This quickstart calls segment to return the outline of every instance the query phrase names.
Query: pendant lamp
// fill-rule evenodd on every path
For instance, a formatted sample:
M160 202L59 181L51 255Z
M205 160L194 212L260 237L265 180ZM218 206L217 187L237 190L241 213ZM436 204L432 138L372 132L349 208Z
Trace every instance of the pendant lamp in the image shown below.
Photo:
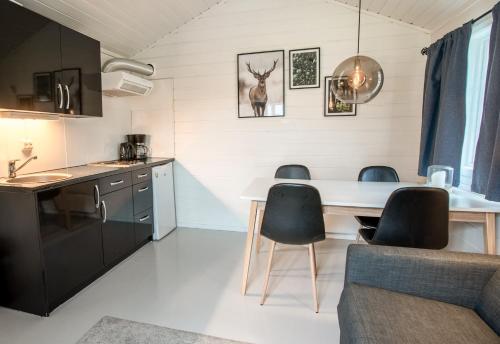
M333 73L331 87L333 92L338 99L348 104L361 104L366 103L373 99L380 91L382 87L384 79L383 70L377 61L367 56L359 55L360 37L361 9L361 0L359 0L358 11L358 28L357 55L350 57L339 64Z

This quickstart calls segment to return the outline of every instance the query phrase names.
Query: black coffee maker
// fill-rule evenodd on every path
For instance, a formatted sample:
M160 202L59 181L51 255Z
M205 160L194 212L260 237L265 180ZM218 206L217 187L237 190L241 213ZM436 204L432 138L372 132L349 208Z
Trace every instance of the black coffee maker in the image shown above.
M120 160L123 161L129 161L136 160L136 153L134 145L128 142L125 142L120 144Z
M149 154L149 148L146 144L147 135L143 134L130 134L126 135L127 141L120 145L120 160L144 160L148 158Z

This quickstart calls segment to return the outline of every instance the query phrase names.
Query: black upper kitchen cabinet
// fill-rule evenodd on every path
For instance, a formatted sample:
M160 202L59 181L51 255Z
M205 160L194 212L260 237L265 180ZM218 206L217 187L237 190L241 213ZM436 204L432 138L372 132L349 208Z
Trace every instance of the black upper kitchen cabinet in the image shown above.
M6 109L56 113L69 116L102 116L100 60L100 46L99 42L6 0L0 0L0 21L2 25L0 32L0 94L0 108Z
M64 105L63 112L69 115L102 116L102 97L100 47L99 42L68 28L61 26L61 45L62 67L62 83L64 90L66 101Z
M49 311L53 309L73 295L99 274L104 268L101 227L102 221L99 206L97 181L90 181L38 193L37 197L42 254L45 262L45 275L47 299L47 304Z
M0 22L2 27L0 34L0 108L22 110L46 112L55 112L56 104L58 96L54 89L53 73L61 68L60 33L60 25L48 19L6 0L0 0Z

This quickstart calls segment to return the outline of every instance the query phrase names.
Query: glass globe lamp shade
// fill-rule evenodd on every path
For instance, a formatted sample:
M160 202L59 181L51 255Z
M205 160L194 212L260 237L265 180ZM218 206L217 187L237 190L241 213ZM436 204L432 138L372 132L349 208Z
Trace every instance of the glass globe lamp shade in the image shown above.
M333 73L331 86L333 92L338 99L348 104L361 104L366 103L373 99L380 91L382 87L384 79L383 70L377 61L369 57L360 55L356 55L347 59L340 63Z

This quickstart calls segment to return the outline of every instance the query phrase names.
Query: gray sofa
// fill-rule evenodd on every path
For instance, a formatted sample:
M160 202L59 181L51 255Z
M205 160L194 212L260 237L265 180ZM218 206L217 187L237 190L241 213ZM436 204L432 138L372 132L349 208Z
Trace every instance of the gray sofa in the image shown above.
M500 343L500 257L484 255L381 246L363 245L351 245L348 249L344 289L338 307L341 344L403 343L436 343L443 344Z

